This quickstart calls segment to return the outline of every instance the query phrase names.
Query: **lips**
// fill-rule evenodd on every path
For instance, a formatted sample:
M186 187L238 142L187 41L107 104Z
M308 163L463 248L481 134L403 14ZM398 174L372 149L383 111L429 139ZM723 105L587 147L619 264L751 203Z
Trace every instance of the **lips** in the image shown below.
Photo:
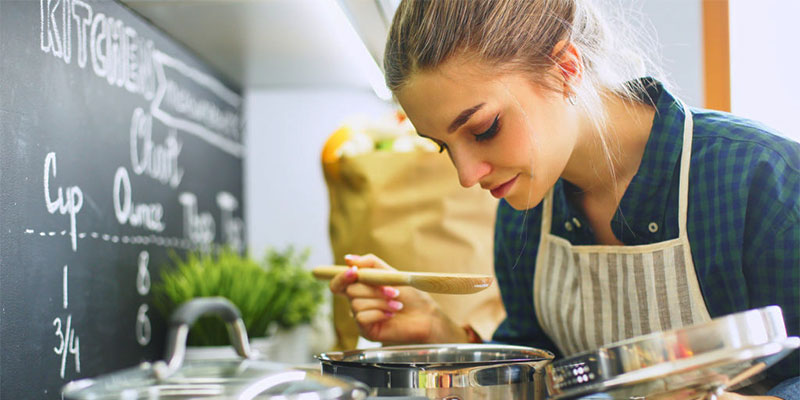
M490 190L490 193L496 198L500 199L507 195L510 190L518 178L519 175L516 176L504 183Z

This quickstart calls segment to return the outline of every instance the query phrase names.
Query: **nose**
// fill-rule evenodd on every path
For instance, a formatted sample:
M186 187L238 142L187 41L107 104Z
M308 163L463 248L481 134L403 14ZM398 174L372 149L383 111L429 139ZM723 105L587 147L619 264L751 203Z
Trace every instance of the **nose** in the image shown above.
M468 188L473 186L481 181L481 179L491 172L491 165L487 162L466 151L459 151L455 152L451 151L451 158L456 168L461 186Z

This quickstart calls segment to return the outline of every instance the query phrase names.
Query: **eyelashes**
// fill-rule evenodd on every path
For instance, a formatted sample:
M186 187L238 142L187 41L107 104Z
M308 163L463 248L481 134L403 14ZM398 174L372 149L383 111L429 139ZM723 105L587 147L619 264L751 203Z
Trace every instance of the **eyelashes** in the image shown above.
M488 140L494 137L497 133L499 125L499 114L495 117L491 126L484 132L475 136L476 141L480 142L483 141Z
M498 133L499 127L499 114L495 116L495 117L491 126L487 130L480 134L474 135L477 142L481 142L492 139ZM448 149L447 145L443 143L437 141L439 148L439 153L441 153Z

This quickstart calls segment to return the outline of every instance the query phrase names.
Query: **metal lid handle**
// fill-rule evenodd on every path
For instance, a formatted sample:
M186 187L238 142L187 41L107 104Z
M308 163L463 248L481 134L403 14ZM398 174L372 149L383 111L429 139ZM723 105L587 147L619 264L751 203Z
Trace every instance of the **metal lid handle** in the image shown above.
M208 314L214 314L220 317L226 323L230 339L237 353L244 358L250 358L249 342L245 326L238 309L228 300L222 297L195 298L183 304L172 314L169 322L170 328L165 357L166 362L162 361L156 362L153 367L157 379L162 380L166 379L177 371L182 366L186 351L186 345L189 329L199 317Z

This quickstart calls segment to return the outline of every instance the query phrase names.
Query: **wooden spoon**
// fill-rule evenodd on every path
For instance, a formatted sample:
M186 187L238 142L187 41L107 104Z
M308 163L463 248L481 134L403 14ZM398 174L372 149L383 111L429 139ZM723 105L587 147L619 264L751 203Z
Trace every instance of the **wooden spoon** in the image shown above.
M493 283L493 277L488 275L421 272L409 272L368 268L359 268L357 272L358 282L374 285L410 286L426 292L449 294L472 294L488 288ZM346 271L350 267L344 266L318 266L311 271L317 279L329 280L338 274Z

